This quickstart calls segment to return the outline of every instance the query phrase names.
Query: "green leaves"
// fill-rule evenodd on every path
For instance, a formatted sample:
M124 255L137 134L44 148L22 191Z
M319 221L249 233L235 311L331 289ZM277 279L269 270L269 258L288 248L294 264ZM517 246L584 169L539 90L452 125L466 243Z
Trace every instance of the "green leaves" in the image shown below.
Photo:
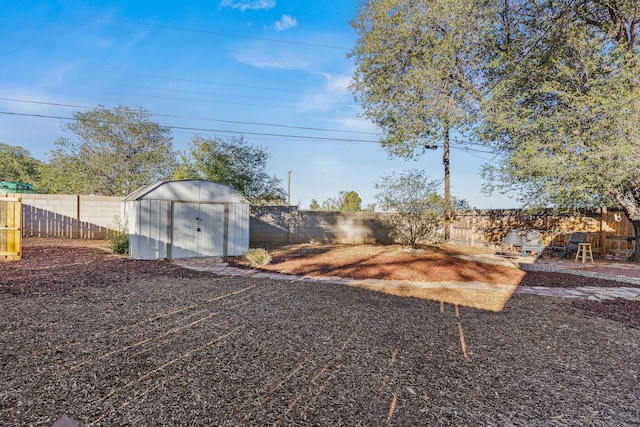
M169 128L163 127L151 121L149 113L145 109L132 110L127 107L119 106L112 110L99 106L91 111L73 113L75 121L68 124L66 128L74 134L74 138L62 138L56 141L56 149L50 153L50 160L44 171L46 178L46 187L49 192L125 196L142 186L171 176L175 164Z
M444 201L435 190L441 183L436 180L430 180L425 171L413 169L399 173L383 176L375 186L378 192L375 196L377 209L384 213L380 218L383 223L392 230L392 237L401 244L415 246L421 242L434 242L440 238L441 227L444 214Z
M337 197L329 198L323 201L321 205L314 199L311 200L310 206L310 210L319 211L348 211L353 212L362 210L361 204L362 200L356 191L340 191Z
M285 204L285 191L281 187L281 181L275 177L269 176L266 172L266 164L270 154L263 148L250 145L241 138L232 137L228 139L213 138L209 139L197 137L192 141L189 154L183 156L183 164L177 169L181 179L190 178L200 178L231 186L242 194L253 204Z
M0 142L0 180L21 182L26 183L35 184L39 182L42 164L41 162L31 157L29 152L21 147L7 145Z
M500 167L490 171L498 181L497 187L517 189L523 194L524 203L579 207L605 204L615 197L615 190L633 181L640 185L637 173L640 157L633 154L639 143L637 128L632 122L637 119L639 94L636 61L630 61L629 45L620 42L617 33L612 33L610 9L617 5L602 6L597 2L585 2L583 6L569 2L541 3L525 2L510 3L504 10L504 25L496 29L510 45L502 53L494 51L494 68L491 74L497 82L490 98L486 99L482 136L504 155L504 162Z
M371 0L364 4L352 24L360 37L350 55L356 66L351 89L362 106L363 114L383 130L382 144L392 156L411 158L426 145L433 145L440 141L447 127L463 133L472 124L478 112L480 96L475 84L476 68L485 61L479 54L476 21L468 17L482 14L476 2L465 0L406 1L400 0Z

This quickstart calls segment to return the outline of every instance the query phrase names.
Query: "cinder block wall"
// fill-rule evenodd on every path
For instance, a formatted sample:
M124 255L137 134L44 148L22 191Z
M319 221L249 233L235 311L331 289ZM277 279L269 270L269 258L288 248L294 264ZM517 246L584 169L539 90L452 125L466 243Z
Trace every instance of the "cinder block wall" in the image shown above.
M269 207L252 207L250 221L250 244L258 244L262 242L293 243L301 243L316 242L351 244L374 243L391 243L388 233L383 230L374 213L370 212L336 212L314 211L302 211L295 207L267 206Z
M107 235L107 230L115 226L115 217L120 215L121 209L120 204L122 197L37 194L22 194L23 225L23 237L49 237L95 239L105 239Z
M382 230L373 212L334 212L300 211L295 207L270 206L272 207L252 207L250 222L250 242L304 243L316 241L321 242L353 244L364 243L391 243L387 233ZM23 237L43 237L97 239L106 239L107 230L116 228L115 219L121 215L121 197L64 195L24 194L22 207L23 217Z

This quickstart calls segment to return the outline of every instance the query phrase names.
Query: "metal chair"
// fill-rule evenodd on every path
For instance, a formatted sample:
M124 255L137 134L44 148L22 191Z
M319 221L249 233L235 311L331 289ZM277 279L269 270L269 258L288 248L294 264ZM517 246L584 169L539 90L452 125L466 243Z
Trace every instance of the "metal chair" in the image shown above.
M575 232L570 235L569 240L565 246L561 258L568 258L569 252L577 252L580 243L585 243L588 234L585 232Z

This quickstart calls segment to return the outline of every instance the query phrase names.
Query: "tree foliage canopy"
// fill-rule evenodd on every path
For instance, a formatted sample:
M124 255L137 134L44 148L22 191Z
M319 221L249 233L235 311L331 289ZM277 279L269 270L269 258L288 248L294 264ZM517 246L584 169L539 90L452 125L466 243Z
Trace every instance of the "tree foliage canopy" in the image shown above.
M478 87L477 70L486 63L482 54L483 40L480 29L484 22L484 3L472 0L369 0L362 3L357 17L352 24L359 37L350 55L356 66L351 89L362 106L363 114L383 131L380 141L390 155L410 158L441 142L443 148L445 219L445 240L449 235L450 211L451 205L449 144L452 133L465 134L478 118L481 94Z
M242 138L231 137L227 139L195 137L191 144L189 154L183 156L183 163L178 169L176 177L181 179L190 178L201 178L232 187L241 193L253 204L284 204L286 192L281 186L281 180L266 173L266 165L270 155L265 148L251 145Z
M380 181L374 185L378 192L375 196L377 206L382 213L380 218L383 223L390 228L392 237L401 244L415 246L421 242L434 242L440 239L442 235L442 219L444 208L444 200L436 191L440 184L439 180L430 180L426 172L421 170L414 169L381 177Z
M638 171L640 157L632 155L638 143L638 89L637 49L631 46L627 36L620 36L617 26L623 24L613 22L609 13L623 18L624 8L606 10L605 3L614 8L616 4L595 1L579 2L562 1L558 2L514 2L503 10L503 20L497 28L496 41L503 48L493 53L499 66L493 70L494 88L485 108L484 138L506 157L500 168L487 170L489 176L497 176L503 186L519 189L529 203L563 206L586 206L601 205L613 200L617 189L626 187L630 178L640 184L629 172Z
M385 131L381 143L393 155L412 158L416 150L421 151L425 145L436 145L449 129L466 130L478 112L479 93L475 86L473 73L478 65L478 42L474 16L479 17L481 9L477 2L465 0L408 1L404 0L370 0L363 3L357 17L352 24L359 36L351 55L357 67L351 88L362 105L364 115Z
M50 160L43 172L43 184L48 192L59 193L96 194L118 196L124 196L142 186L171 176L175 164L171 138L168 129L150 121L150 114L144 109L133 110L120 105L113 110L100 106L91 111L73 113L74 121L66 125L67 129L75 134L75 138L61 138L56 141L56 149L50 153Z
M472 127L472 133L492 147L501 156L502 164L485 168L485 177L491 180L487 189L517 189L526 204L563 207L581 207L615 203L622 207L634 224L637 238L640 234L640 157L636 154L640 141L640 52L637 41L640 30L640 4L635 0L606 1L602 0L482 0L369 0L364 2L354 26L360 37L352 54L356 63L355 82L352 86L363 106L364 114L386 132L382 142L392 154L409 157L424 143L448 128L460 132Z
M481 134L505 159L501 166L485 168L485 176L494 179L488 188L518 189L527 204L565 208L609 205L620 205L634 224L638 244L640 235L640 156L636 153L640 144L640 57L636 39L640 32L640 4L636 1L615 1L590 0L579 2L568 0L539 2L521 0L505 2L489 35L497 48L491 51L492 67L487 75L487 83L491 89L486 99Z
M33 184L38 184L40 177L40 170L42 166L41 162L33 158L28 151L21 147L13 146L6 144L0 143L0 180L10 181L14 181Z
M356 191L340 191L337 197L326 199L320 205L316 199L311 199L310 208L311 210L320 211L361 211L362 200Z

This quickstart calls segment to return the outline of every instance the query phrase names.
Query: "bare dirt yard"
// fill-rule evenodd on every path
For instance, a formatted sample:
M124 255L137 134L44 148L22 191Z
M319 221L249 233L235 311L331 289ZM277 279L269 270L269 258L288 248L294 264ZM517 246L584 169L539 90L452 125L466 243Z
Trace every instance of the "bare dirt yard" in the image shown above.
M25 240L22 260L0 263L0 426L50 426L64 414L84 425L321 426L515 425L538 426L633 426L640 420L640 301L618 300L603 302L514 294L500 313L448 305L443 310L437 301L400 297L332 283L225 276L185 269L167 261L136 261L104 251L105 242ZM303 247L271 250L275 260L270 268L287 273L355 276L359 274L387 279L437 281L479 279L502 284L512 280L522 286L620 286L620 282L554 273L521 271L509 266L460 258L454 249L435 249L419 254L398 251L351 254Z

